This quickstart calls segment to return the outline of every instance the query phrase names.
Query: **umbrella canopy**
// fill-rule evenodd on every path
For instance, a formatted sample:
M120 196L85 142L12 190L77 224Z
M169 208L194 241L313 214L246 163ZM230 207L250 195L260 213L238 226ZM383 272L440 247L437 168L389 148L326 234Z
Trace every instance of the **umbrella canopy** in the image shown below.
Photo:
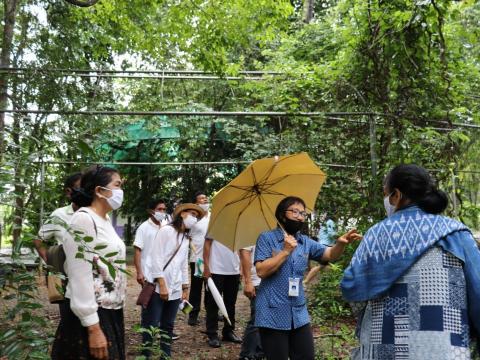
M254 244L261 232L275 228L277 223L274 213L279 202L287 196L297 196L304 200L309 210L314 208L316 199L326 177L323 171L319 169L306 153L260 159L253 162L240 174L216 194L212 201L212 210L208 232L208 236L222 243L234 251Z

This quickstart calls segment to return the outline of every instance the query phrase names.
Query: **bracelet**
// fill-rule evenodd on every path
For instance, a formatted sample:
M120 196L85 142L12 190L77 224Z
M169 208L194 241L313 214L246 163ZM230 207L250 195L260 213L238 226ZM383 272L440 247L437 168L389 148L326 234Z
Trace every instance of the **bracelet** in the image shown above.
M182 285L182 290L188 290L189 288L189 286L187 285Z

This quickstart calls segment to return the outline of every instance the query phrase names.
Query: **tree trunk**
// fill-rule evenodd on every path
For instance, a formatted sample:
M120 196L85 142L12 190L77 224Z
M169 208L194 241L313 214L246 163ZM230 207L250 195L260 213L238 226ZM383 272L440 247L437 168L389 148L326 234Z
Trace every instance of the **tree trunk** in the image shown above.
M17 0L4 0L4 25L2 41L2 46L0 58L0 68L10 67L10 62L12 47L16 17L17 6L19 1ZM4 151L5 127L5 114L4 110L6 110L8 103L8 73L0 73L0 162L3 158Z
M304 12L303 21L308 24L309 23L310 23L313 18L314 12L314 0L304 0L304 4L303 11Z
M21 146L21 139L20 135L21 127L21 118L17 113L14 116L12 131L12 139L15 146L13 151L15 155L16 162L14 170L14 190L15 202L13 214L13 229L12 233L13 247L14 248L21 235L23 220L25 187L22 174L23 170L23 164Z

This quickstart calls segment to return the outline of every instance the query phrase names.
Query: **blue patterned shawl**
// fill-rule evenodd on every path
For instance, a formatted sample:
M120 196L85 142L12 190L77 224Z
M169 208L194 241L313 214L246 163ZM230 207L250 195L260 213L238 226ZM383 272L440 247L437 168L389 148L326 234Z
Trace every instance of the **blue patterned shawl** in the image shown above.
M401 277L429 248L448 235L463 230L469 230L464 224L444 216L428 214L416 206L410 206L395 213L369 229L354 255L349 266L345 271L341 286L344 297L349 301L366 301L377 297L389 289L397 279ZM453 254L460 258L457 254Z
M480 250L470 231L464 224L446 217L426 213L416 206L412 206L401 210L369 229L354 255L349 266L345 271L341 284L342 291L345 299L351 302L365 301L377 298L385 292L432 246L439 246L452 254L463 262L463 269L467 287L467 295L469 320L478 334L480 333ZM478 346L480 352L480 342Z

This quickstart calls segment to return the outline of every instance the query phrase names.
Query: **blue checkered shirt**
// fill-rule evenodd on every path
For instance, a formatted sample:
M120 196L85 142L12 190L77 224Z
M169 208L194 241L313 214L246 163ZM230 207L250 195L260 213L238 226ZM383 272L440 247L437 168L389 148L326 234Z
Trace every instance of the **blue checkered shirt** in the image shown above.
M255 326L281 330L289 330L298 328L309 323L310 321L306 305L305 295L302 283L303 276L307 268L309 259L320 260L327 246L318 243L306 236L299 233L295 237L297 241L297 246L287 259L275 273L262 280L257 293L256 300ZM259 237L256 244L254 262L262 261L272 257L284 248L284 233L279 227L271 231L263 232ZM289 278L299 278L299 297L288 296Z

